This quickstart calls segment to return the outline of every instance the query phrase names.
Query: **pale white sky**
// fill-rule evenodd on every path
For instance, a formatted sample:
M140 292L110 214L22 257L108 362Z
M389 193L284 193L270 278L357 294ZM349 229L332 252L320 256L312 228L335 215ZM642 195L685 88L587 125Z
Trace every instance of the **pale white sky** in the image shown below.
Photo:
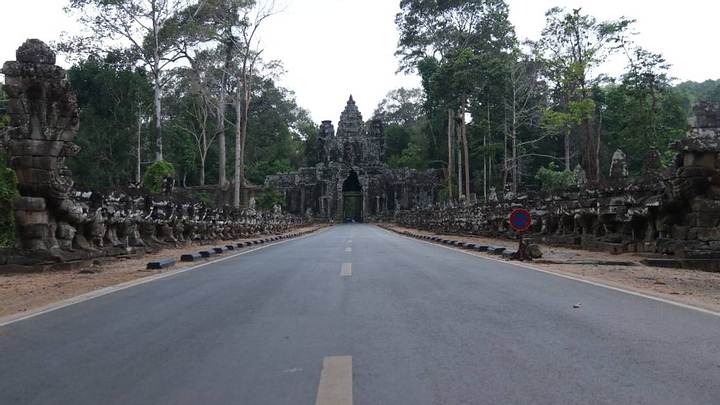
M287 6L284 12L270 20L261 32L266 57L283 61L287 74L280 80L280 84L295 91L299 104L309 110L316 121L327 119L337 121L349 94L353 94L365 118L369 118L377 104L388 91L398 87L420 85L417 77L396 76L397 62L394 53L398 36L393 22L400 0L284 0ZM682 80L720 79L720 54L717 50L720 39L720 24L716 21L720 13L720 2L715 0L508 0L511 8L511 19L520 38L537 38L544 24L544 12L552 6L579 7L603 20L623 16L637 19L638 42L650 50L663 53L673 65L672 75ZM0 29L0 62L13 59L15 49L27 38L33 37L49 42L58 38L60 31L77 31L77 24L61 11L67 0L0 0L2 13ZM607 67L613 75L618 73L618 62Z

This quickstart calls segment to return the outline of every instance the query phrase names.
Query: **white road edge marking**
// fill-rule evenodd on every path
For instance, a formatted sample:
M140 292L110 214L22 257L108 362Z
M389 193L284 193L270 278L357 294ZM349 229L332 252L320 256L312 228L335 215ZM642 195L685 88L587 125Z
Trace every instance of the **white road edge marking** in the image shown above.
M351 277L352 275L352 264L350 263L343 263L342 266L340 276L345 277Z
M410 237L396 233L380 227L376 227L392 235L442 248L472 256L479 259L493 261L515 267L519 267L583 283L616 291L675 306L703 313L709 315L720 317L720 312L715 311L651 295L618 287L608 285L572 276L541 269L527 264L513 263L490 257L480 256L467 251Z
M353 405L352 378L352 356L332 356L323 358L323 363L320 380L318 387L315 405Z
M137 286L198 269L210 265L222 262L243 255L281 244L306 238L325 231L332 227L326 227L305 235L295 238L283 240L273 243L264 245L239 253L195 266L190 267L156 275L138 279L93 291L64 300L31 310L25 313L9 315L4 317L0 317L0 328L18 322L58 310L73 305L77 304Z
M352 252L352 248L348 247L345 249L345 252L349 252L348 253Z

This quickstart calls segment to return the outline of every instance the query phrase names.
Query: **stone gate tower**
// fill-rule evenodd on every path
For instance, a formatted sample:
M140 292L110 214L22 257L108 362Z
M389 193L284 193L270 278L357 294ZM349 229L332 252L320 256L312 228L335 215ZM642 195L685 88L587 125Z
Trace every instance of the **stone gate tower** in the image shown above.
M384 215L399 209L419 207L434 203L437 189L441 183L441 171L429 170L424 172L408 169L390 169L385 162L386 143L383 122L375 119L365 122L351 95L341 115L336 132L331 121L323 121L319 129L319 141L321 145L321 163L311 168L301 168L297 172L266 177L266 186L283 193L286 199L287 208L290 212L300 214L309 213L325 219L362 221L374 216Z

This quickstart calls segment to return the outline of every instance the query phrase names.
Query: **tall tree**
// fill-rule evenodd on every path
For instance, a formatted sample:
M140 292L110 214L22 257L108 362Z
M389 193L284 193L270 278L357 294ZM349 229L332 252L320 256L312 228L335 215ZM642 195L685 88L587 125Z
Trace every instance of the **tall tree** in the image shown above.
M510 140L510 153L505 155L504 161L506 173L511 179L511 192L517 193L521 178L520 172L521 160L524 156L523 150L530 145L533 145L542 140L543 136L524 141L520 139L520 131L525 128L537 125L540 121L540 113L541 101L543 96L542 87L538 77L538 63L518 50L517 55L508 73L507 88L507 94L505 98L505 107L508 117L506 125ZM504 148L507 150L507 140Z
M625 151L629 157L631 169L636 171L641 169L642 163L649 154L658 151L665 152L669 143L682 137L687 130L687 113L684 107L686 103L682 92L672 88L668 74L670 66L661 55L631 45L627 47L628 65L627 70L618 83L603 88L600 97L602 104L604 118L601 127L607 134L609 146L614 149L619 148Z
M168 35L170 42L175 44L178 50L190 63L191 68L196 66L194 53L200 52L214 56L218 74L212 76L214 80L205 82L217 91L215 106L216 132L219 148L219 160L218 164L219 182L221 188L225 188L227 181L226 115L232 94L234 67L240 63L237 59L240 48L239 37L248 23L245 19L247 12L253 8L256 4L255 0L197 0L178 15L176 19L185 23L175 25L181 28L175 30ZM207 51L208 46L215 46L212 52Z
M152 105L152 85L143 70L136 68L119 53L111 53L104 58L92 57L75 65L69 69L68 76L77 94L82 124L76 138L76 142L84 151L84 156L92 156L92 159L70 159L69 164L78 183L86 187L101 188L123 186L137 175L136 164L137 156L142 156L143 142L137 146L138 129L142 134L146 111L138 106ZM137 145L135 151L132 145Z
M546 13L546 24L536 48L538 55L544 59L546 75L554 85L555 112L563 115L554 114L565 124L578 121L580 126L579 131L583 136L580 143L582 147L582 161L589 178L599 181L600 171L599 155L600 131L593 131L593 123L595 107L592 97L592 87L600 82L601 76L594 75L594 69L604 62L609 54L618 51L625 37L629 34L634 20L623 18L610 21L600 21L589 15L583 14L581 8L570 11L555 6ZM571 135L575 125L566 125L564 133L565 145L565 170L571 170Z
M179 56L171 45L161 40L161 32L167 23L181 10L186 6L188 0L70 0L66 10L76 16L79 22L90 30L90 35L83 38L76 38L65 44L66 48L83 51L106 51L119 46L128 46L135 56L148 70L152 79L154 93L155 149L155 160L163 160L162 116L162 92L165 78L164 73L167 67L178 60Z
M464 167L464 194L470 194L470 166L465 115L485 100L493 77L502 66L515 42L514 30L508 19L509 12L507 4L502 0L431 1L417 0L403 0L400 4L401 10L395 20L401 34L396 54L401 58L401 69L407 71L418 70L423 78L423 83L428 99L438 100L430 103L447 110L448 142L448 187L451 191L455 139L459 140L462 151L462 160L458 152L458 162ZM463 182L459 176L458 184Z
M262 63L261 58L263 51L260 47L259 30L265 21L277 12L274 0L266 0L260 3L253 3L251 7L246 7L241 10L236 24L237 32L230 39L235 55L237 65L231 70L236 83L234 98L236 121L236 127L233 202L234 208L240 208L242 201L241 190L246 186L245 165L245 147L247 139L248 117L251 101L254 79L261 76L260 72ZM263 67L271 71L279 66L274 61Z

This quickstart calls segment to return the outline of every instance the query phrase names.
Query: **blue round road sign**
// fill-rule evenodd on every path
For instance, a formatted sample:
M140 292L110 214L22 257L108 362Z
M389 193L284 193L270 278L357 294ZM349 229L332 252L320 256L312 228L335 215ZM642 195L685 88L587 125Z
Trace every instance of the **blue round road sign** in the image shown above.
M519 232L523 232L528 230L531 224L532 220L530 212L524 209L515 209L511 214L509 220L511 226L515 231Z

